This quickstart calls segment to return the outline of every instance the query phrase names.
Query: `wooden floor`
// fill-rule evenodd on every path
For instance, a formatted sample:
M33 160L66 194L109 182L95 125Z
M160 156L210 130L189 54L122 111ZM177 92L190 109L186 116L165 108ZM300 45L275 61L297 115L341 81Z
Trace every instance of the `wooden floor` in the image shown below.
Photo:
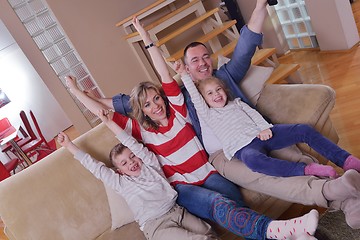
M360 156L360 64L360 47L355 47L352 51L348 52L330 53L322 53L318 51L300 51L292 52L278 59L282 63L299 63L301 66L300 70L304 83L315 84L324 84L330 86L335 90L337 95L336 100L336 104L331 114L331 118L340 138L339 145L356 156ZM279 218L284 219L298 216L308 212L312 207L295 204ZM360 33L360 1L356 0L352 5L356 23ZM243 239L228 233L221 237L224 240L238 240ZM79 135L74 128L71 128L66 131L72 140ZM2 231L0 231L0 240L7 240ZM0 229L3 227L0 218Z

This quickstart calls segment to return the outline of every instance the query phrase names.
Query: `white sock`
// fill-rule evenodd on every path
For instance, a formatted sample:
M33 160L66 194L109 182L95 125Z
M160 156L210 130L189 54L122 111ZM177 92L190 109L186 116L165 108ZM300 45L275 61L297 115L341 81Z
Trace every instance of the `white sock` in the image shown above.
M308 234L309 236L313 236L316 230L318 223L319 215L318 211L313 209L309 213L304 215L301 217L281 221L275 220L270 223L267 229L266 237L269 239L296 239L301 236L304 237L304 234Z

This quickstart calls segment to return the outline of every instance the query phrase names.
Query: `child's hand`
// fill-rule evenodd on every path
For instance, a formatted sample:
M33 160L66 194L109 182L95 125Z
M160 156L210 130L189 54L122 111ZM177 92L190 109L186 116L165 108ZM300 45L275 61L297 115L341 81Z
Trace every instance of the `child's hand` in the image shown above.
M175 61L173 65L173 67L174 71L182 76L186 75L187 73L185 69L185 66L182 60L181 59L176 61Z
M70 142L71 142L69 138L64 132L60 132L57 137L57 141L61 146L66 147L68 146Z
M64 147L73 154L75 155L75 153L79 150L77 146L69 139L68 135L67 135L63 132L61 132L58 134L57 141L62 147Z
M260 140L264 141L270 139L272 137L272 133L271 129L266 129L262 131L258 134L257 138L258 137Z

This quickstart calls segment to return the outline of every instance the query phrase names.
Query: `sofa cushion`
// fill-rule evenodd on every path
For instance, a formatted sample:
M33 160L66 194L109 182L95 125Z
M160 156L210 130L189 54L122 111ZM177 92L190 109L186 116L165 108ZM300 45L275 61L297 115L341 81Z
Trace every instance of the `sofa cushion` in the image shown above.
M110 213L104 188L101 182L85 169L82 166L78 161L73 159L72 155L65 149L59 149L42 160L9 178L0 183L0 214L3 221L13 236L13 239L38 239L36 240L59 239L94 239L101 233L110 228L111 220Z
M254 65L251 65L245 76L241 81L239 85L240 89L244 92L245 95L250 101L254 106L256 106L258 99L263 88L265 83L270 76L274 69L271 67L266 67ZM220 55L218 57L218 65L217 67L218 69L224 64L231 60L230 59Z
M239 85L240 89L242 89L245 95L250 101L255 107L257 103L264 86L265 83L270 76L274 69L271 67L267 67L251 65L247 73Z
M106 192L109 204L110 211L112 223L111 229L114 230L126 224L130 223L134 221L134 217L132 212L127 204L125 200L122 196L118 194L111 188L106 185L104 185Z

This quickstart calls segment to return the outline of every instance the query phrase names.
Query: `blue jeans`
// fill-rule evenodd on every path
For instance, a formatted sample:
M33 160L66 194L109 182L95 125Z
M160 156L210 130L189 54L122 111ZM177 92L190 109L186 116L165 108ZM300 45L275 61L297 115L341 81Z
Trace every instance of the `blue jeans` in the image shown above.
M234 156L244 162L248 167L254 171L274 176L286 177L293 176L300 176L304 175L304 169L307 164L300 162L292 162L275 158L269 157L268 153L273 150L277 150L283 148L299 143L306 143L313 149L320 154L334 163L338 166L343 167L345 160L350 154L326 138L309 125L303 124L277 124L271 129L273 133L273 137L266 141L262 141L258 138L256 138L249 144L236 152Z
M187 209L191 213L199 217L213 221L232 232L248 239L265 239L267 227L271 220L270 218L259 214L252 210L246 207L243 201L239 190L237 186L223 177L219 174L211 174L206 180L203 185L177 184L175 188L178 193L177 203Z

